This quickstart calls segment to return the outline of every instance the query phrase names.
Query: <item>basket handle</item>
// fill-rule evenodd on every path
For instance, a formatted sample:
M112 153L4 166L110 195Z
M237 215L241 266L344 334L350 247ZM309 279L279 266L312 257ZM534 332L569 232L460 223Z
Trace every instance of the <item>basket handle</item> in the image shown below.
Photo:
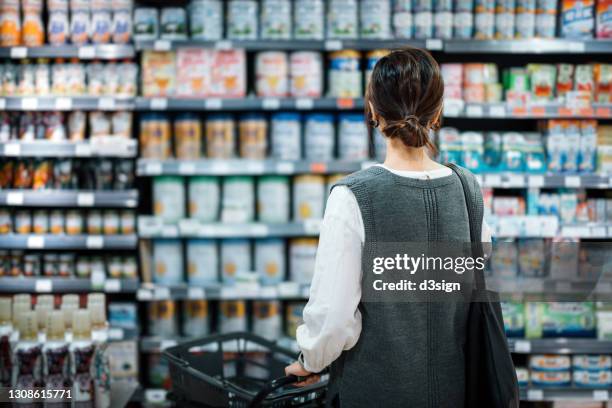
M254 408L258 407L265 398L272 392L277 389L290 384L298 382L301 379L297 376L293 375L290 375L282 377L273 380L267 383L262 390L260 390L249 404L249 408Z

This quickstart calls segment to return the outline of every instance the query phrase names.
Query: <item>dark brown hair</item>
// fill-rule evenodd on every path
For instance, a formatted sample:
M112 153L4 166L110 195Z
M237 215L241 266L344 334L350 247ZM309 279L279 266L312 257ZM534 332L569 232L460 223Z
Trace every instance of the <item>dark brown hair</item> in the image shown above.
M429 137L430 130L437 130L440 126L444 87L443 79L438 64L427 51L416 48L407 48L394 51L379 60L374 67L365 95L365 113L371 135L374 124L370 103L378 118L382 118L384 125L380 129L385 136L391 138L399 138L407 147L419 147L426 146L435 154L436 149Z

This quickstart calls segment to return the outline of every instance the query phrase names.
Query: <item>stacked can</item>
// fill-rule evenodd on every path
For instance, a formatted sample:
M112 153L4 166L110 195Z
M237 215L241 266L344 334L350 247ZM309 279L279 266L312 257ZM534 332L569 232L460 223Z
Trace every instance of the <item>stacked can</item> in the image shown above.
M452 11L453 7L453 0L436 0L435 4L434 25L434 38L448 39L453 37L453 15Z
M475 0L475 15L474 34L474 38L479 39L491 39L494 37L495 19L495 0Z
M400 38L412 38L414 34L414 25L412 11L412 0L396 0L394 3L393 26L395 37Z
M558 0L536 0L536 12L535 33L537 37L550 38L554 38L556 34L557 14L557 8Z
M496 5L495 26L495 37L498 39L512 39L514 35L515 16L516 0L499 0Z
M518 0L516 10L516 19L515 36L518 38L532 38L535 36L536 18L536 0Z
M454 38L463 39L468 39L472 38L474 27L474 0L457 0L455 4L455 12L453 18L453 34Z
M416 0L414 4L414 37L418 39L423 39L432 38L434 25L432 12L433 8L432 0Z

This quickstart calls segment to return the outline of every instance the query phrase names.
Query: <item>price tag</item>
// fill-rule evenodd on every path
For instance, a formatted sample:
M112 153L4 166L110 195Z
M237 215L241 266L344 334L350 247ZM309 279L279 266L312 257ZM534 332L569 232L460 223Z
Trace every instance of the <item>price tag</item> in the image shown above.
M94 289L98 289L103 288L106 280L106 275L104 271L100 270L93 270L91 273L91 285Z
M565 187L570 188L579 188L581 185L581 180L580 176L566 176L565 179Z
M606 227L592 227L591 230L591 236L594 238L606 238L607 236L607 234Z
M23 205L24 199L24 194L20 192L8 192L6 198L6 204L9 205Z
M86 143L77 143L79 144L75 144L75 156L80 157L87 157L91 156L92 151L91 146L90 144Z
M180 164L179 162L178 170L179 174L184 175L191 175L195 174L196 170L196 166L195 163L191 162L181 162Z
M217 161L211 164L211 172L215 174L221 175L226 174L230 171L230 167L228 163L224 161Z
M12 47L10 51L10 57L14 59L20 59L27 58L28 50L26 47Z
M276 98L264 98L262 101L262 108L266 110L276 110L280 108L280 100Z
M279 174L294 174L295 170L295 168L294 163L290 162L280 162L276 164L276 172Z
M312 173L323 174L327 172L327 164L325 163L316 163L316 162L310 164L310 170Z
M248 174L263 174L265 169L265 165L264 162L258 161L250 161L245 164L245 169Z
M338 40L327 40L325 43L325 50L330 51L337 51L342 49L343 45L342 41Z
M443 49L443 41L440 39L427 39L425 45L426 49L431 50L438 51Z
M95 201L95 197L94 193L78 193L77 196L77 205L83 207L89 207L93 206Z
M107 279L104 284L104 291L108 293L117 293L121 291L121 281L118 279Z
M178 235L178 227L175 225L164 225L161 230L161 236L164 237L177 237Z
M167 98L154 98L150 100L150 105L151 109L156 110L163 110L167 109L168 103L168 102Z
M170 41L166 40L156 40L153 45L154 50L157 51L168 51L170 50L172 45Z
M55 109L58 110L72 110L72 98L66 97L59 97L55 99Z
M170 292L169 288L165 287L156 287L154 290L154 298L157 300L165 300L170 298Z
M221 288L220 297L223 299L235 299L239 297L239 293L237 289L233 286L224 286Z
M545 185L545 180L544 176L538 175L531 175L529 176L528 177L528 187L533 188L541 188Z
M309 110L313 109L314 105L314 100L311 98L297 98L295 102L296 109L301 110Z
M166 401L166 391L162 389L148 389L146 390L145 391L145 398L146 402L155 403L162 403Z
M531 351L531 343L530 341L522 340L516 340L514 344L514 352L519 353L530 353Z
M269 228L267 225L261 224L252 224L247 227L247 235L255 237L265 237L269 235Z
M501 176L497 174L489 174L485 176L484 185L488 187L498 187L502 185L502 183Z
M512 174L508 174L506 183L508 187L522 187L525 185L525 181L523 176L522 175Z
M25 97L21 99L21 109L24 110L34 110L38 109L38 99L35 97Z
M499 105L491 105L489 109L489 113L491 117L500 118L506 117L506 111L505 106Z
M35 283L35 292L40 293L47 293L52 292L52 281L49 279L37 279Z
M26 244L27 248L32 249L43 249L45 246L45 240L43 236L38 236L34 235L36 236L30 236L27 238L27 242Z
M81 59L91 59L95 58L96 53L95 51L95 47L91 46L80 46L78 50L78 58Z
M220 40L215 43L215 48L219 50L231 50L233 47L232 41L226 40Z
M259 296L260 298L269 299L274 299L278 298L278 291L276 287L272 286L262 286L260 289Z
M293 282L286 281L278 284L278 292L280 297L289 298L294 298L298 297L299 293L299 286L297 283Z
M585 43L583 42L577 42L573 41L575 42L569 42L568 45L568 50L569 52L580 53L584 53L585 51Z
M142 288L137 291L137 299L141 301L148 301L153 300L153 292L147 289L142 289Z
M0 110L5 110L6 108L6 100L4 98L0 98Z
M483 115L483 107L480 105L468 105L466 108L466 116L471 117L482 117Z
M528 389L527 392L527 400L532 401L541 401L544 399L544 395L543 390L537 389Z
M101 110L111 110L115 109L116 104L115 103L115 99L111 97L103 97L98 100L98 108Z
M462 108L458 105L460 104L449 103L445 103L444 106L443 111L443 115L447 117L455 117L459 116L461 109Z
M203 288L197 287L190 287L189 286L187 295L188 299L196 300L200 300L205 299L205 293Z
M610 399L610 395L608 390L593 390L593 400L598 401L609 401Z
M160 162L150 162L145 164L145 173L149 175L158 175L162 174L162 163Z
M18 143L9 143L4 146L4 155L9 156L20 156L21 152L21 145Z
M206 111L207 110L218 110L222 108L223 106L222 99L218 98L209 98L204 101Z
M167 349L168 348L173 347L177 345L177 341L173 340L162 340L160 344L160 351L163 351Z
M91 249L100 249L104 247L104 237L102 236L97 236L93 235L95 236L88 236L86 239L86 248Z
M109 328L108 333L108 338L111 340L119 341L124 339L124 333L123 329L119 328Z
M305 233L309 235L318 235L320 232L321 219L308 219L303 222L303 224Z

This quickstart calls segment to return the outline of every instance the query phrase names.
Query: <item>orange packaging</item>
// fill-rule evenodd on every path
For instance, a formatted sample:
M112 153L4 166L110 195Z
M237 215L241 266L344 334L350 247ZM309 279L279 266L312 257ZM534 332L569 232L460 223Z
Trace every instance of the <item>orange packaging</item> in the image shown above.
M43 45L45 40L43 20L42 19L42 0L27 0L22 2L24 16L23 21L22 36L23 44L27 46L39 46Z
M176 54L173 52L167 52L145 51L142 55L142 86L143 96L147 97L158 96L170 96L175 93L176 75Z
M0 46L13 46L20 45L21 37L21 26L19 6L19 0L3 0L0 4Z
M177 96L198 97L205 96L210 87L210 71L214 52L200 48L182 48L177 51L177 77L180 79L177 82Z
M464 65L463 71L464 73L464 79L463 81L464 85L480 85L485 83L485 64L477 63L469 63Z
M211 69L211 75L209 96L232 97L242 97L246 96L246 56L244 50L230 50L226 51L214 51Z
M595 97L597 103L608 103L612 102L612 64L595 64L594 67L595 91Z

